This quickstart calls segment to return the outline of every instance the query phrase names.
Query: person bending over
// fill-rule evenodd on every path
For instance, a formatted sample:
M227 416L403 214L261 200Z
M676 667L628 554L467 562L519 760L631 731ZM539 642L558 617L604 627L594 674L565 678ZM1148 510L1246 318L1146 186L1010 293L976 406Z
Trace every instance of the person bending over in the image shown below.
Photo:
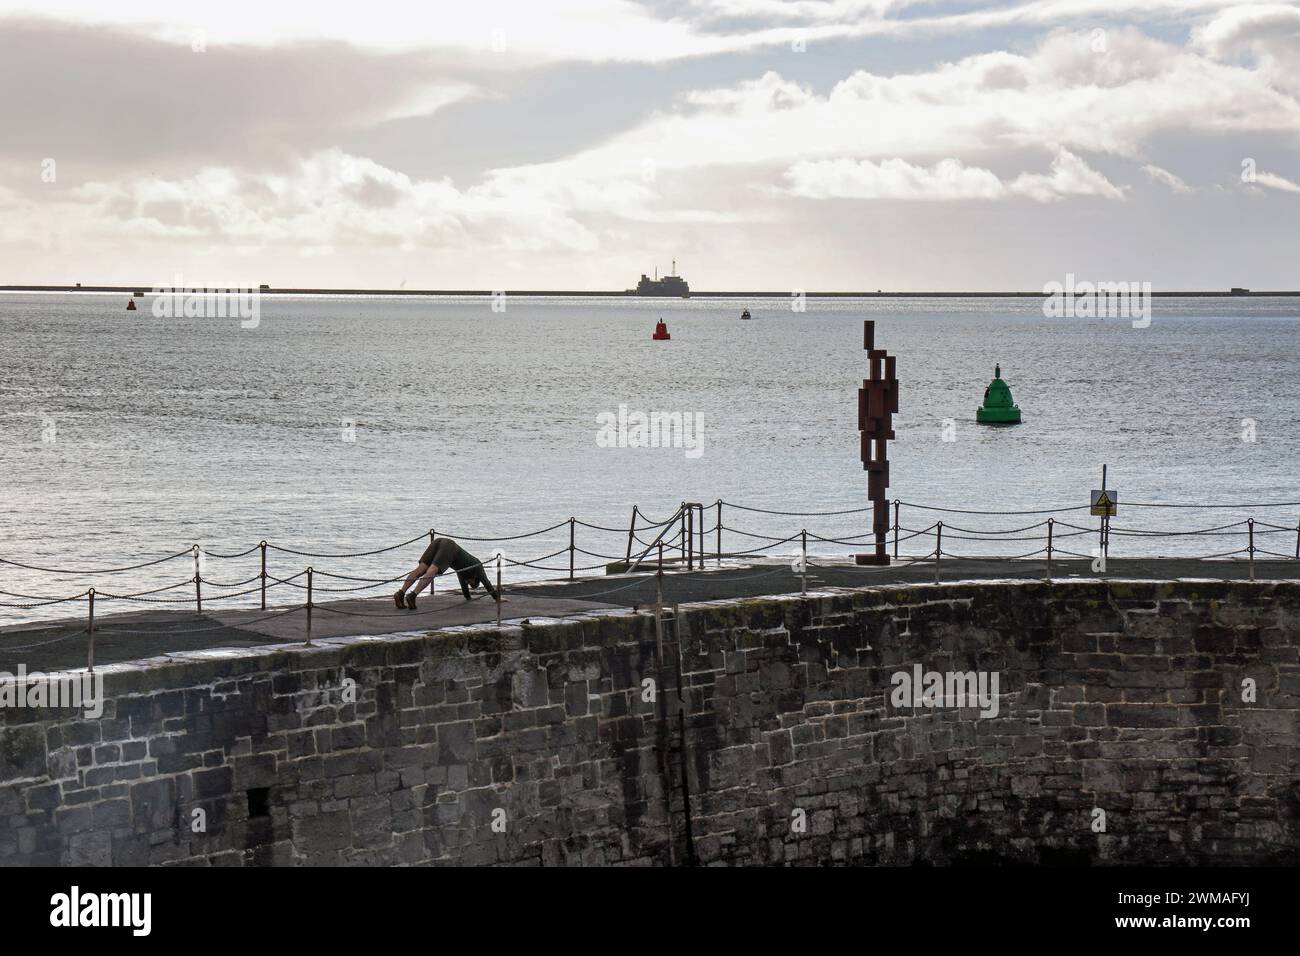
M479 560L456 543L453 539L442 537L433 540L424 551L416 568L410 572L401 588L393 595L397 608L416 609L416 597L438 575L455 569L463 596L467 601L472 600L471 589L481 584L495 601L500 601L500 596L489 580L485 569Z

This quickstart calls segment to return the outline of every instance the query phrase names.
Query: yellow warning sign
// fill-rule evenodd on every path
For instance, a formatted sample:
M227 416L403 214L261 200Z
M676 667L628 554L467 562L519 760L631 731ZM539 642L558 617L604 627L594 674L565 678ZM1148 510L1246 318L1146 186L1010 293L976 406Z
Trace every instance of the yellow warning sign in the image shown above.
M1090 514L1094 516L1115 516L1117 512L1117 495L1113 489L1091 490L1091 497Z

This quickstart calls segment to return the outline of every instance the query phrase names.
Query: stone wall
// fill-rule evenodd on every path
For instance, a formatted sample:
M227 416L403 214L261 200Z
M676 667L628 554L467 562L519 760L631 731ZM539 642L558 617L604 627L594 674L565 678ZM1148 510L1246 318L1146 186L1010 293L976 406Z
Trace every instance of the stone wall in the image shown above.
M403 637L332 640L312 648L198 652L104 668L108 701L100 720L65 711L0 709L0 863L13 864L678 864L1054 862L1065 863L1300 862L1297 704L1300 699L1300 583L1094 582L904 586L688 605L657 634L652 613L620 611L497 629L484 625ZM998 715L981 717L974 708L895 708L891 676L917 664L928 670L998 673ZM1243 700L1245 679L1255 682L1254 700Z

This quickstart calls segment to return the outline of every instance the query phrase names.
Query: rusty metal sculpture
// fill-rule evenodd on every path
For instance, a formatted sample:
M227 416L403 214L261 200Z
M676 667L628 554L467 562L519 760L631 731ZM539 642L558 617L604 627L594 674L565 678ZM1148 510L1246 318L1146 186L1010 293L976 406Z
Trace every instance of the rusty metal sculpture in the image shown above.
M889 466L887 454L887 441L895 437L890 416L898 411L898 382L896 376L896 359L884 350L875 349L874 322L867 319L864 323L864 344L869 364L869 378L864 380L858 394L858 419L861 436L861 458L868 477L868 497L872 504L875 553L855 555L857 565L887 565L891 562L886 549L886 538L889 528L889 502L885 495L889 482Z

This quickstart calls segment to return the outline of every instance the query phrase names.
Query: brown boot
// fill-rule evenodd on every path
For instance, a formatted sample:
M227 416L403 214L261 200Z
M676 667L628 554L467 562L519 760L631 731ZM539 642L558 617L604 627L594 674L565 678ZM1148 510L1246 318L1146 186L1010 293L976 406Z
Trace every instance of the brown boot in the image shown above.
M406 609L413 610L417 609L415 594L407 594L405 597L405 605Z
M394 598L397 609L404 609L404 601L405 591L400 590L394 594Z

